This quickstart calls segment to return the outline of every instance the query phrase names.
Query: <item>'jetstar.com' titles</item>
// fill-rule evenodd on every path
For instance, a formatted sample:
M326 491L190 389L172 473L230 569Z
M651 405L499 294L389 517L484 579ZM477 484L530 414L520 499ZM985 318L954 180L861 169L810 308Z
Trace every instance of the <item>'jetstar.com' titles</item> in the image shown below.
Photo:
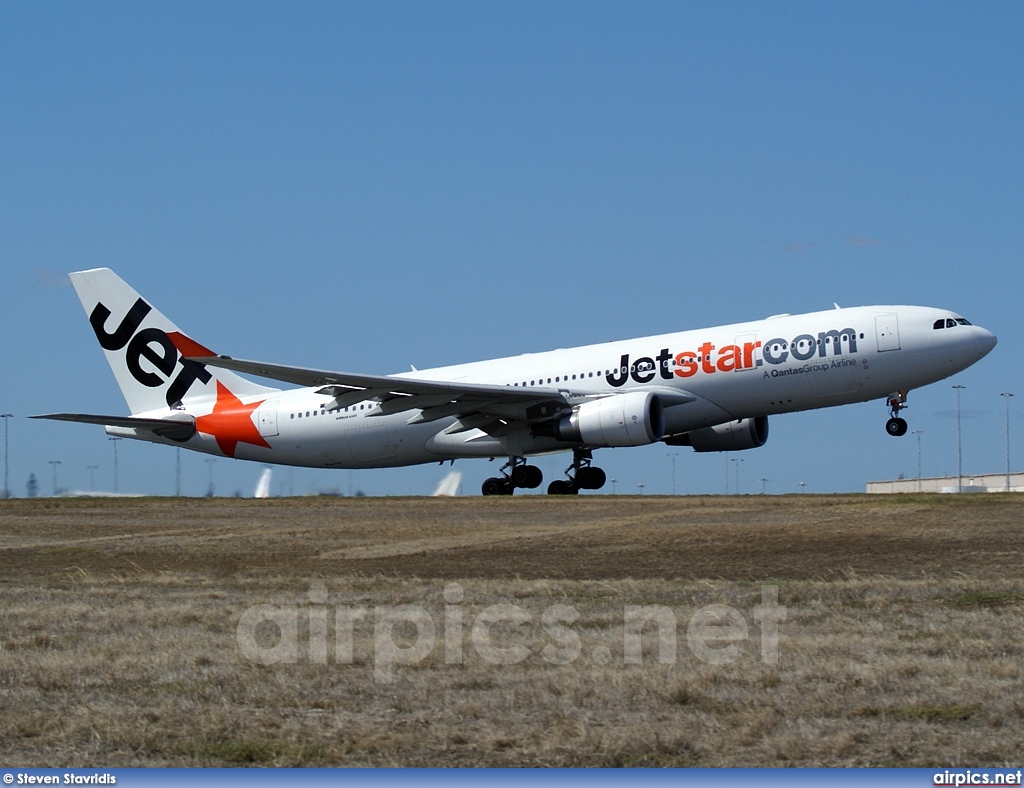
M621 387L631 378L638 383L650 383L658 374L662 379L689 378L699 373L710 374L757 368L763 364L780 365L790 360L806 361L814 357L825 358L831 345L833 356L857 353L858 333L852 328L819 332L817 336L802 334L790 340L776 338L763 343L756 341L725 345L718 348L711 342L705 342L694 351L685 351L674 354L667 348L663 348L655 357L639 357L631 364L629 354L622 354L618 367L605 377L610 386Z

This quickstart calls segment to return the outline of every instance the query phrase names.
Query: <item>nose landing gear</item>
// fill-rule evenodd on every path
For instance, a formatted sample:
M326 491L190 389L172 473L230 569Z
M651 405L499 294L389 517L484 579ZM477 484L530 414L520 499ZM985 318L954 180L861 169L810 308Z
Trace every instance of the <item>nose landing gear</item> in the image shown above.
M887 402L890 408L891 417L886 423L886 430L889 435L897 437L905 435L908 430L908 425L905 419L899 417L899 413L906 405L907 391L899 391L889 395Z

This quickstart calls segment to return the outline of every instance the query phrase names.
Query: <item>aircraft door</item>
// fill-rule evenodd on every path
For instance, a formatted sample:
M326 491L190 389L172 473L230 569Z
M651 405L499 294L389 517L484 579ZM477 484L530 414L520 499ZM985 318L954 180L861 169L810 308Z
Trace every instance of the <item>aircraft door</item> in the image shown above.
M877 348L879 352L898 350L900 349L900 343L898 327L898 318L896 313L881 315L876 316L876 328Z
M279 435L278 424L278 402L276 399L265 401L258 410L258 423L260 435L264 437L273 437Z
M747 333L745 334L737 335L735 339L735 345L739 350L739 358L740 364L736 366L737 371L744 370L753 370L762 364L761 356L761 352L758 342L758 335L755 333Z

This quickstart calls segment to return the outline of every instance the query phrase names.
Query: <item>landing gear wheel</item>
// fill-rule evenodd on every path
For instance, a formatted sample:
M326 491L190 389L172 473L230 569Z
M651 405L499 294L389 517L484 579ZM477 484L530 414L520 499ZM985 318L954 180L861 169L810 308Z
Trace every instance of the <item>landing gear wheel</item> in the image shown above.
M555 480L548 486L548 495L577 495L581 489L595 490L600 488L606 483L606 475L603 470L591 465L592 451L586 448L573 449L573 462L566 470L567 480Z
M906 407L907 395L907 391L896 391L887 396L887 404L890 409L890 414L891 418L886 422L886 430L889 435L897 437L905 435L908 430L908 425L906 421L899 416L900 411Z
M527 465L518 465L511 470L510 479L515 487L534 489L540 486L543 480L543 473L538 467Z
M485 480L481 489L483 496L502 495L511 495L514 488L507 478L492 477Z
M576 475L575 480L579 488L590 490L597 490L604 486L607 477L604 471L600 468L592 466L586 466L580 468Z
M571 482L566 480L555 480L549 484L547 491L549 495L573 495L578 494L579 488Z
M897 417L891 417L886 424L886 430L889 435L898 437L906 434L908 430L908 424L903 418Z

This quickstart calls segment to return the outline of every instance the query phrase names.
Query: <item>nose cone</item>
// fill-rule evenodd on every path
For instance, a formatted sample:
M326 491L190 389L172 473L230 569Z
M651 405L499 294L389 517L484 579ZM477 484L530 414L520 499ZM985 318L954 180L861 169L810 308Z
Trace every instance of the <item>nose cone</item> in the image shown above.
M983 357L989 353L996 345L998 340L994 333L983 328L978 327L976 343L979 351L979 358Z

